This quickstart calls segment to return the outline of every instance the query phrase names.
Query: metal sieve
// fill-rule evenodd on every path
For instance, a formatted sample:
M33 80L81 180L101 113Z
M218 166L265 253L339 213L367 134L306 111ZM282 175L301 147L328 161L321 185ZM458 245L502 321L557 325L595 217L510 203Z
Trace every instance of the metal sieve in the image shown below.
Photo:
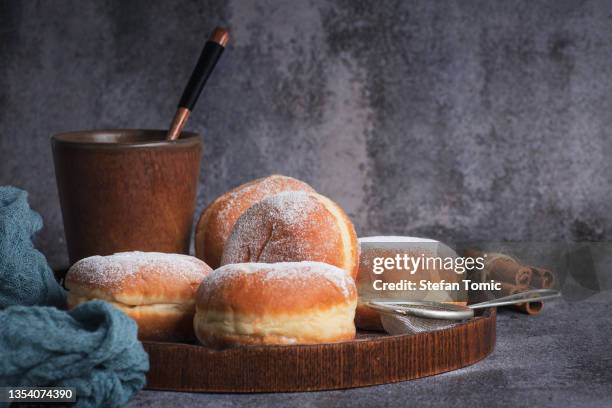
M369 301L367 306L381 313L381 321L386 331L390 334L397 334L418 333L428 331L437 330L451 326L459 321L470 319L474 317L474 310L484 308L524 303L534 301L540 301L559 297L561 292L551 289L535 289L465 306L456 304L424 301L389 302L385 301Z

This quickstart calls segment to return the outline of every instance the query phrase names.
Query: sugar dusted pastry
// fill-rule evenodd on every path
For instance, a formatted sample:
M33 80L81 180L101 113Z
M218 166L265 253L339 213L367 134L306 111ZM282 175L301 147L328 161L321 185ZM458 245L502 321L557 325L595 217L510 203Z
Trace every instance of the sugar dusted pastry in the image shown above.
M74 264L67 273L64 286L69 290L68 303L70 307L95 299L105 300L123 311L138 323L138 337L143 340L155 340L176 341L194 339L192 322L195 309L195 294L202 280L212 271L210 267L197 258L185 255L148 252L124 252L106 256L94 256L82 259Z
M353 225L343 210L335 203L328 198L313 192L296 191L280 193L260 201L247 210L236 222L230 236L226 242L222 259L222 266L233 263L256 262L272 263L279 262L317 261L333 265L345 270L354 279L357 275L359 252L357 237Z
M355 335L354 316L357 303L357 292L353 279L344 271L334 266L318 262L289 262L270 264L254 263L230 264L217 269L202 282L197 294L194 324L196 336L202 344L215 347L223 347L241 345L303 344L311 344L352 340Z
M254 180L239 186L217 198L203 211L196 227L195 240L196 256L214 268L220 266L224 245L229 236L236 221L244 212L254 204L268 197L284 191L314 191L308 184L293 178L280 175L272 175L267 177Z

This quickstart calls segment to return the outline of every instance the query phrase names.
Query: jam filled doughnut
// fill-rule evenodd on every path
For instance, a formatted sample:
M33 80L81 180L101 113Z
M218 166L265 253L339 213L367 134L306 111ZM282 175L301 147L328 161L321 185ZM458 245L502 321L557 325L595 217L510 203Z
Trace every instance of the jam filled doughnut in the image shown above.
M353 279L339 268L319 262L291 262L270 264L254 263L232 264L221 267L202 281L196 297L196 314L194 320L195 334L202 344L218 348L240 345L311 344L352 340L355 335L354 317L357 300L357 292Z
M234 263L255 262L271 263L280 262L314 261L327 263L345 270L351 277L356 278L358 266L359 250L357 238L353 225L341 208L329 199L317 193L298 191L280 193L262 200L252 206L237 220L225 246L221 264L225 265Z
M66 274L65 285L68 290L68 305L72 308L79 304L95 299L101 299L114 305L136 321L138 325L138 337L142 340L175 341L194 339L193 318L195 307L195 294L202 280L212 271L210 267L197 258L185 255L148 252L125 252L106 256L94 256L82 259L73 265Z
M257 202L265 198L284 191L315 191L308 184L293 178L280 175L272 175L267 177L258 179L239 186L214 200L202 213L196 227L195 240L195 246L196 256L204 261L213 268L220 266L224 245L236 221L242 214L246 210Z

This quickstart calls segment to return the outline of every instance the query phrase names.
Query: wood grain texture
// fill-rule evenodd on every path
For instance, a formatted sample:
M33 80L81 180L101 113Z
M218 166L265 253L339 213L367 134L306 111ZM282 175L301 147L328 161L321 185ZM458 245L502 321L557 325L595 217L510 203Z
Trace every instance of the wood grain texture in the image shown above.
M144 342L145 349L149 354L151 367L147 377L147 389L205 392L284 392L325 390L350 388L403 381L433 375L467 366L481 360L494 350L496 334L495 328L496 316L495 309L488 309L472 321L439 331L410 336L406 335L392 336L376 333L360 333L357 339L348 342L313 345L244 347L221 350L216 350L196 345L154 342Z

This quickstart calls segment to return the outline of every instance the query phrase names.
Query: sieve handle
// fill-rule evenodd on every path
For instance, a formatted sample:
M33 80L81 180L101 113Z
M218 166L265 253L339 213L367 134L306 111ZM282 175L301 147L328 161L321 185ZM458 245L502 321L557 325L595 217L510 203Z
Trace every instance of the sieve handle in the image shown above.
M534 301L540 301L560 297L560 291L551 289L535 289L495 299L470 305L467 306L472 309L477 309L490 307L494 307L524 303Z
M474 314L473 310L468 307L458 305L446 304L442 304L434 302L395 302L391 303L376 301L369 301L366 305L371 308L380 312L390 314L394 314L406 316L411 316L428 319L445 320L465 320L473 318Z

